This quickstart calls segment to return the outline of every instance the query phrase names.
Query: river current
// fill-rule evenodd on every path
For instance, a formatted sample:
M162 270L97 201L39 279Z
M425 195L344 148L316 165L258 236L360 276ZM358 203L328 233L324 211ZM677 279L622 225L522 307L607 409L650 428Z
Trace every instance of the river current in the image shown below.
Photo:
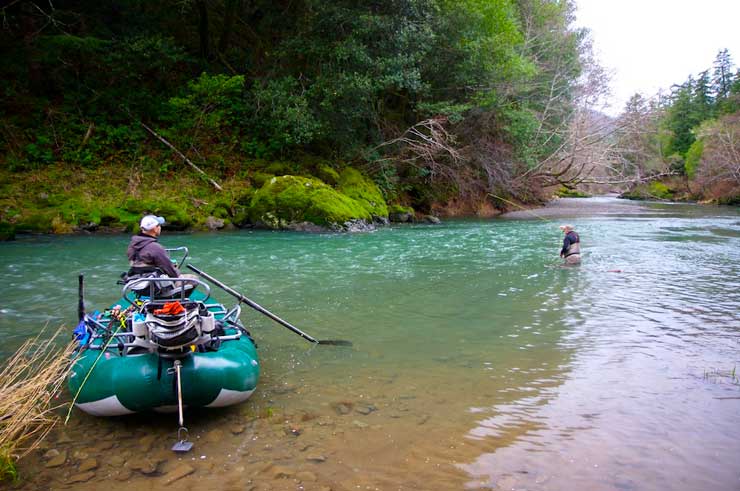
M740 212L737 208L626 202L611 198L563 199L543 209L516 213L495 220L450 220L438 225L391 226L371 233L324 234L254 231L191 235L163 233L164 246L189 246L192 263L318 339L351 339L353 347L315 346L245 306L243 317L258 343L263 375L255 395L245 404L222 410L185 412L195 450L181 457L168 450L176 440L177 416L151 414L101 420L75 411L68 425L58 427L38 451L21 462L22 489L149 489L454 490L458 489L545 490L740 490ZM73 328L77 306L77 274L85 273L87 309L104 308L120 295L115 280L125 268L126 236L70 236L66 237L27 237L0 245L0 340L0 359L6 359L25 338L64 323ZM561 223L572 223L580 235L584 253L581 267L560 266ZM234 300L214 287L215 296L230 307Z

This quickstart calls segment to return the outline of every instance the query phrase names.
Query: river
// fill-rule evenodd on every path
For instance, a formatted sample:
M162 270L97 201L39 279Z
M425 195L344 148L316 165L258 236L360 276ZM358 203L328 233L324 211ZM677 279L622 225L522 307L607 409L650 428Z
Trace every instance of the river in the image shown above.
M452 220L439 225L392 226L371 233L323 234L253 231L213 234L163 234L164 246L188 245L192 263L319 339L349 339L353 347L315 346L253 311L242 315L258 342L263 374L257 391L247 404L221 410L185 412L195 449L182 457L169 451L176 438L176 416L149 414L103 420L77 412L44 442L42 449L20 462L23 489L92 489L357 490L691 490L740 490L740 248L740 210L732 208L594 198L560 200L543 209L516 213L494 220ZM78 273L85 273L88 308L102 308L117 298L116 278L126 267L124 252L129 238L121 236L28 237L0 244L0 280L4 295L0 311L0 358L5 358L23 341L46 325L75 324ZM575 268L561 268L557 254L562 238L558 224L573 223L582 238L583 264ZM213 289L225 304L232 299ZM169 484L175 473L188 474ZM63 464L49 466L61 454Z

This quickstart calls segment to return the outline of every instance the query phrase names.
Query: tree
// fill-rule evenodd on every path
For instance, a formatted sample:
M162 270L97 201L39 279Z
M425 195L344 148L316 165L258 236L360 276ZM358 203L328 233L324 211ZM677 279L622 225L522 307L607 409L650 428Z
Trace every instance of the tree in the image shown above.
M718 52L714 62L714 67L712 85L715 99L720 102L727 98L730 93L730 89L732 82L732 68L733 64L728 50L726 48Z

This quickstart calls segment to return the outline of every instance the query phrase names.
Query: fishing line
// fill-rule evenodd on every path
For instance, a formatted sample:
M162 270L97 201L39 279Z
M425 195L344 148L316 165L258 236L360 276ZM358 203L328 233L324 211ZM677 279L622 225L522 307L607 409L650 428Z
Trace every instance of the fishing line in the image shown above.
M101 357L106 351L111 342L119 331L126 323L119 321L119 324L117 328L110 337L95 360L90 369L87 373L82 383L76 393L72 401L64 422L64 426L68 423L71 413L78 398L88 379L92 373Z

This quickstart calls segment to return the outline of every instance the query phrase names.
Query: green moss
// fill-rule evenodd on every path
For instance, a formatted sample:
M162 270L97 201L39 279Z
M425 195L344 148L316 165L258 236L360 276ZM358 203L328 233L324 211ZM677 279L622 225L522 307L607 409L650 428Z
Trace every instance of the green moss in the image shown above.
M261 188L267 182L272 179L276 175L262 172L255 172L253 175L251 180L256 187Z
M378 186L373 181L363 176L358 170L351 168L347 168L342 171L337 188L338 191L360 203L363 207L371 216L388 218L388 207Z
M350 220L357 219L371 220L371 215L361 204L347 196L340 193L318 179L313 179L294 176L284 176L273 178L254 194L251 202L250 217L254 222L261 222L271 228L283 228L292 223L309 222L324 226L340 225Z
M640 184L628 192L622 194L620 197L627 199L638 200L663 199L670 200L674 198L675 191L670 188L665 184L659 181L655 181L648 184Z
M655 181L651 182L648 188L648 191L650 195L656 198L663 199L672 199L674 195L674 191L662 182Z
M570 189L563 186L559 188L556 194L558 197L581 198L587 198L591 196L586 193L574 189Z
M164 217L166 221L165 227L170 229L183 230L194 223L193 217L188 208L188 204L183 196L173 197L166 200L136 199L127 199L123 207L130 215L134 215L138 221L144 214L155 214Z
M55 217L53 210L36 210L38 211L33 211L21 217L15 225L16 231L20 232L37 233L51 233L53 230L52 222Z
M388 207L389 214L411 214L413 215L415 213L413 208L412 207L408 207L397 204L393 204Z
M328 165L324 164L323 165L319 165L316 171L318 178L327 183L333 186L337 185L340 180L340 176L338 172L333 168Z
M265 167L265 172L270 174L277 175L282 175L291 174L293 171L292 165L284 162L272 162Z

